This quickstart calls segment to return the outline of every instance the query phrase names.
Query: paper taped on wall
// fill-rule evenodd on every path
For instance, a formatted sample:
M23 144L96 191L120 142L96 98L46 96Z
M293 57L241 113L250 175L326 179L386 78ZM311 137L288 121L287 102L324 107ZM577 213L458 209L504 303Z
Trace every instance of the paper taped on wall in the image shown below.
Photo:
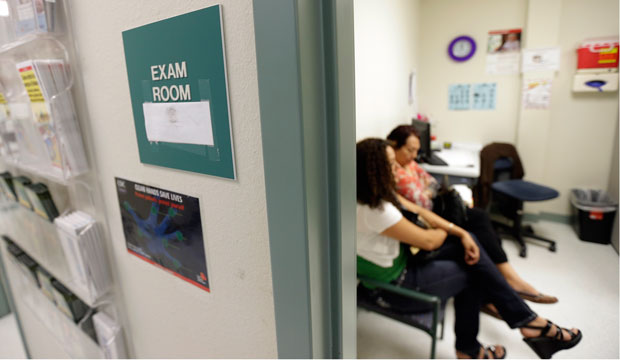
M160 103L143 103L143 108L147 140L153 142L165 142L189 144L206 145L213 146L214 144L209 101L201 101L199 102L182 102Z

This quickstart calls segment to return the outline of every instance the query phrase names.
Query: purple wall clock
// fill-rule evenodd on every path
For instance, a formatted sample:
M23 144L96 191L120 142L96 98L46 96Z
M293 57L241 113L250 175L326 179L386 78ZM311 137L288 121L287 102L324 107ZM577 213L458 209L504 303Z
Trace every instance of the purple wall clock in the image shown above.
M476 50L476 43L472 37L466 36L459 36L452 40L448 47L448 53L451 59L458 62L468 61L474 54Z

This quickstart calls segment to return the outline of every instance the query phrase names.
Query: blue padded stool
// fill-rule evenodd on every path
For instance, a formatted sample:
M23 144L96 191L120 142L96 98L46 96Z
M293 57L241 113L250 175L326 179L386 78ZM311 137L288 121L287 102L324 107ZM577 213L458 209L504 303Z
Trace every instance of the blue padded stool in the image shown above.
M512 225L501 224L517 241L521 247L520 256L525 258L526 254L526 246L523 237L533 238L541 241L549 243L549 251L556 252L556 242L534 234L533 229L529 226L522 226L523 202L528 201L541 201L553 199L559 196L559 192L551 188L520 179L513 179L504 181L495 182L491 185L492 191L492 202L497 210L504 216L512 220Z

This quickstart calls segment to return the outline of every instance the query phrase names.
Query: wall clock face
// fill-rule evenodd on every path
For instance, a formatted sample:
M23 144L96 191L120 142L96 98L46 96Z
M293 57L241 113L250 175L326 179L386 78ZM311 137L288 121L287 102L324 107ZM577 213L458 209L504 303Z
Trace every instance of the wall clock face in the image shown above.
M459 36L450 43L448 48L448 52L451 58L455 61L462 62L470 59L474 54L476 50L476 44L473 38L466 36Z

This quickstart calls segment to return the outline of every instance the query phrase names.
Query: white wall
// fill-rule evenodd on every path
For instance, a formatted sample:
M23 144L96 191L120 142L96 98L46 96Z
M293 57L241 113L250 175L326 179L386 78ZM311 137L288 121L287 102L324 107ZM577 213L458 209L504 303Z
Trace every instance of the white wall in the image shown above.
M75 37L82 73L88 110L82 108L78 111L90 118L97 164L112 241L112 249L125 316L132 356L144 358L175 358L276 357L277 353L261 138L252 0L140 1L108 0L104 1L71 1ZM215 4L222 4L233 139L238 180L234 181L142 164L139 160L126 72L121 32L141 25L206 7ZM211 293L199 289L127 253L114 181L115 176L199 197Z
M397 125L410 122L413 112L413 107L408 100L409 74L417 68L420 23L419 14L419 0L391 0L387 1L365 0L356 0L354 6L355 41L356 123L356 138L360 140L367 137L385 137Z
M432 130L437 136L439 141L453 141L486 143L494 141L514 141L518 116L520 85L519 75L486 75L486 50L489 31L525 27L527 1L519 0L505 0L501 1L487 0L458 1L450 0L422 0L420 9L421 29L421 40L419 57L420 65L420 80L419 84L420 102L420 111L430 116L433 123ZM448 109L448 89L451 84L493 82L497 83L496 110L477 110L455 111ZM448 45L456 36L467 35L473 37L477 45L476 54L468 61L457 63L450 59L447 52Z

